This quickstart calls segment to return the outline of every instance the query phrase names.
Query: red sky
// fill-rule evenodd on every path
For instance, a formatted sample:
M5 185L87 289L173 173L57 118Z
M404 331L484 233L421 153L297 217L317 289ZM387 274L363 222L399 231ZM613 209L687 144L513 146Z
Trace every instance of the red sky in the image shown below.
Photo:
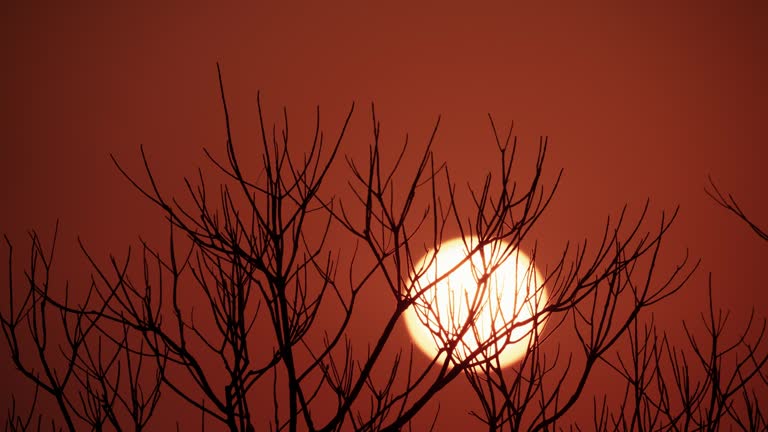
M766 245L704 194L708 174L735 197L753 220L768 226L765 186L768 179L765 126L768 115L768 7L760 2L645 2L638 4L548 2L546 6L508 5L469 6L469 2L387 2L371 6L355 2L270 6L265 5L185 6L73 4L5 5L0 16L0 110L0 230L19 243L28 228L48 232L58 218L61 224L61 276L82 278L82 260L75 252L78 235L98 253L121 252L140 235L160 234L165 228L159 213L137 195L109 161L112 152L131 169L137 168L142 143L168 190L179 190L182 178L206 163L202 148L222 149L224 129L216 78L216 61L221 63L236 138L241 144L256 136L256 93L259 89L272 119L285 104L297 129L311 120L315 105L321 106L325 126L334 136L351 102L358 103L352 125L363 135L369 126L369 105L374 101L393 155L406 131L423 144L439 114L442 120L435 151L438 159L447 162L459 184L478 182L496 161L486 113L502 124L512 121L523 144L534 150L540 135L549 136L548 174L565 169L558 195L533 234L543 254L553 254L567 242L598 235L607 217L626 203L637 212L649 197L653 218L679 204L680 214L665 244L670 265L687 250L702 266L683 292L657 309L658 319L677 328L681 319L695 320L705 304L706 274L712 271L716 301L739 316L753 309L768 316ZM450 408L466 388L456 381L443 402ZM341 152L353 153L368 142L348 141ZM466 417L443 408L444 416Z

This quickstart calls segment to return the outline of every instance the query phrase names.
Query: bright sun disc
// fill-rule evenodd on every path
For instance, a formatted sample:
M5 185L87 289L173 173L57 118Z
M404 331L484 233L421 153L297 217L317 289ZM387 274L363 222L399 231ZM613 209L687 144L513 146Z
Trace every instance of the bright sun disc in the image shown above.
M419 292L424 291L405 312L405 320L408 330L419 348L430 357L435 357L441 349L462 335L452 355L452 360L461 361L481 346L485 346L484 355L477 356L473 365L497 354L501 366L509 365L522 357L528 348L534 327L533 317L540 314L548 299L543 284L543 279L529 258L522 252L501 241L489 244L457 267L468 256L468 249L478 245L476 237L465 240L458 238L442 243L437 253L431 250L414 266L420 277L413 283L411 295L415 297ZM540 316L536 319L538 332L542 329L544 318ZM439 359L442 364L447 359L444 351Z

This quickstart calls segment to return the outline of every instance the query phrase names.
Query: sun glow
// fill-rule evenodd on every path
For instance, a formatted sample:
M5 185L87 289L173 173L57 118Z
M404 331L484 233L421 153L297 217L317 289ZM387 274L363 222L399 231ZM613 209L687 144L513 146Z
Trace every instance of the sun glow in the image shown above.
M506 366L520 359L528 349L534 332L534 324L540 333L545 320L540 312L548 300L542 278L528 256L501 240L487 245L468 258L468 251L479 245L476 237L465 240L458 238L442 243L437 252L430 250L415 266L416 273L410 294L415 298L414 304L405 311L406 326L417 345L428 356L434 357L440 354L439 360L442 364L447 358L447 348L455 342L455 348L451 354L452 362L463 361L474 352L481 351L469 364L476 365L497 355L501 366Z

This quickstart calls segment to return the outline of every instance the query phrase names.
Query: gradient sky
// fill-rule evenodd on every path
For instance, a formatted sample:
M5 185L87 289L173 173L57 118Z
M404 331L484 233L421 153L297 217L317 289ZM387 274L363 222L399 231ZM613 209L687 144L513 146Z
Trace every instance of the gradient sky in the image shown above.
M549 2L544 6L516 5L468 6L467 2L394 2L364 6L352 1L288 6L187 6L72 4L4 5L0 14L0 110L0 229L18 243L32 227L48 233L58 218L61 224L61 277L84 278L75 240L78 235L97 253L122 252L139 237L165 232L160 214L135 193L110 162L110 152L134 171L139 167L139 145L143 144L167 190L180 190L182 178L206 163L202 148L222 149L224 128L216 78L216 61L221 64L237 141L243 144L256 137L256 91L260 89L268 115L275 119L285 104L297 129L311 122L314 107L320 104L325 128L334 136L351 102L357 103L352 136L366 137L373 100L393 155L407 131L417 143L424 143L438 115L443 115L435 151L438 159L447 162L459 184L479 181L497 161L486 113L503 125L514 120L515 130L527 149L535 149L540 135L549 136L548 179L562 167L565 175L556 198L533 234L542 254L556 256L565 243L599 235L608 214L615 215L626 202L636 213L650 199L652 220L679 205L680 214L669 235L665 255L670 265L687 251L703 264L683 292L657 309L657 319L679 331L680 319L696 319L706 303L706 275L712 271L716 303L742 316L752 309L768 316L768 274L764 267L768 249L746 226L717 206L704 192L708 174L735 197L753 220L768 227L766 120L768 116L768 6L759 1L705 2L583 3ZM469 387L460 379L445 393L443 415L463 417L458 399ZM368 142L347 140L341 152L353 153Z

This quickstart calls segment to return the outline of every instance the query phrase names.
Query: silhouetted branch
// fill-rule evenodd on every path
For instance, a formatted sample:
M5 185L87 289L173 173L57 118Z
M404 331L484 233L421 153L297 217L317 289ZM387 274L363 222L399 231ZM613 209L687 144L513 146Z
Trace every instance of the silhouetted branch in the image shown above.
M742 210L735 199L730 193L726 194L719 190L711 176L708 176L709 184L712 190L705 188L705 192L718 204L735 215L743 221L762 239L768 241L768 233L767 233L753 222Z

